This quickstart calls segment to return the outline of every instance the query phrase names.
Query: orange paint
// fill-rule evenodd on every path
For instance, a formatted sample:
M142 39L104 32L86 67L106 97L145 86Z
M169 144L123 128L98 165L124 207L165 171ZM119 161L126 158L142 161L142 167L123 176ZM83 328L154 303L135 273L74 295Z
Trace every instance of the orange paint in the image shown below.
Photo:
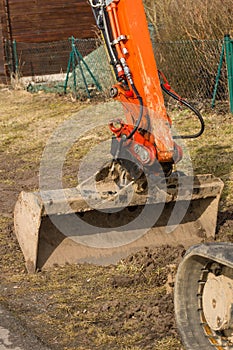
M157 155L159 162L167 162L172 161L174 146L174 142L172 138L170 127L171 122L167 115L157 69L147 23L142 0L126 0L119 0L112 3L107 7L112 33L115 41L121 35L127 36L127 40L123 43L120 42L115 45L119 59L124 58L129 68L133 78L134 83L138 91L142 98L145 109L140 127L147 129L148 125L148 113L150 118L150 127L148 131L155 137L150 137L150 141L156 143ZM132 109L129 104L126 108L128 109L127 117L127 123L133 124L138 115L138 109L135 105L139 104L138 100L130 94L119 93L116 98L124 104L129 103L133 103ZM124 55L122 51L122 43L127 50L128 54ZM132 120L131 114L134 114L134 120Z

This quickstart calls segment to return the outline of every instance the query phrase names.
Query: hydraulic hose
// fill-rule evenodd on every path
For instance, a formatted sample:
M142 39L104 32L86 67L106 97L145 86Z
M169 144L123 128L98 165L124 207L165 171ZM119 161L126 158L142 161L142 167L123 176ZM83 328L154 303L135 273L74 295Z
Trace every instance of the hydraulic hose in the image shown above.
M134 84L135 83L131 83L131 86L139 102L140 107L139 116L137 120L133 130L131 132L127 137L127 139L128 139L132 138L135 133L138 129L142 119L143 113L143 100Z
M109 54L109 55L114 66L115 67L118 63L121 60L114 51L112 47L111 36L111 31L109 31L108 22L108 16L106 16L106 11L104 7L104 5L102 1L97 2L99 3L94 3L93 0L89 0L96 18L98 17L96 12L101 13L103 27L101 28L100 28L103 34L104 38ZM133 129L126 139L122 139L122 141L132 138L135 133L138 129L142 119L143 115L143 100L134 84L130 73L128 69L129 74L126 73L126 77L127 77L132 88L139 102L140 109L139 112L139 116L137 120Z
M104 36L105 40L109 53L109 54L114 65L117 63L117 59L113 50L112 47L110 38L109 33L106 17L104 7L102 10L103 21L104 29Z
M205 126L203 118L199 111L193 106L185 100L181 98L166 88L163 83L161 83L161 87L164 92L165 92L174 99L178 101L182 104L189 108L189 109L193 111L198 118L200 123L200 130L196 134L190 135L181 135L173 136L174 139L187 139L198 138L204 132Z

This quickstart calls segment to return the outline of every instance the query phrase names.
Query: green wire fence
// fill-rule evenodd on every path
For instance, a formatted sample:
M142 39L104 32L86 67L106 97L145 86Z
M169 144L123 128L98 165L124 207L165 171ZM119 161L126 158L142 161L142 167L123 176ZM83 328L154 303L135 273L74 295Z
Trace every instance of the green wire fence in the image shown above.
M77 81L76 70L79 69L81 75L82 81L84 84L86 92L88 97L91 98L91 93L88 84L85 72L89 75L89 79L90 77L94 86L99 90L97 91L102 91L101 85L99 83L95 76L92 72L88 65L83 58L76 45L76 39L73 37L71 37L71 51L69 57L68 65L67 67L67 71L64 88L64 93L68 92L67 91L68 82L70 75L70 70L72 69L73 91L73 92L77 98Z
M20 76L25 80L27 76L29 88L35 89L39 87L57 91L60 89L60 93L77 91L77 95L85 94L88 98L94 89L95 93L100 93L100 86L104 93L107 93L112 84L115 82L109 60L103 45L99 39L70 39L47 43L27 43L17 42L13 51L14 59L13 61L10 48L13 44L9 42L5 42L5 51L8 58L8 67L9 71L17 71ZM208 101L209 105L213 104L213 96L215 101L225 101L229 100L228 79L233 74L228 71L225 61L225 57L222 53L223 40L186 40L174 42L157 42L153 38L153 46L158 69L164 73L173 89L182 97L192 101ZM220 75L218 70L220 57L222 61Z
M212 107L214 107L218 88L221 75L222 68L223 68L224 55L225 53L225 58L227 73L228 90L229 96L230 112L233 113L233 41L228 34L224 36L224 41L222 45L222 49L220 57L216 79L212 102Z

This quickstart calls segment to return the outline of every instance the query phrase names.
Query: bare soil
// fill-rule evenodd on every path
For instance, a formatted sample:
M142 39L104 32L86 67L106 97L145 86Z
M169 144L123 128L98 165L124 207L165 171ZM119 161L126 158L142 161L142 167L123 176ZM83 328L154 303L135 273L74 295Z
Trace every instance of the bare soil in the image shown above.
M38 188L38 170L44 146L49 135L59 123L67 119L78 110L87 107L91 102L72 102L68 98L52 95L38 94L32 95L23 91L14 91L3 88L0 92L0 120L3 137L0 150L1 169L0 174L1 193L0 200L1 209L0 226L0 262L1 270L0 303L14 314L15 318L31 333L52 349L79 350L106 349L128 349L179 350L183 349L176 327L173 306L173 292L175 273L185 251L182 246L173 247L165 246L154 249L148 247L112 266L102 267L88 264L78 265L56 266L52 270L29 275L25 270L23 257L14 234L13 223L13 208L20 190L32 191ZM195 170L202 173L211 172L225 180L225 188L219 211L216 240L232 241L233 223L233 198L231 189L233 180L233 116L228 114L220 116L212 114L206 116L208 123L205 139L190 145ZM72 176L76 170L77 163L68 162L67 168Z

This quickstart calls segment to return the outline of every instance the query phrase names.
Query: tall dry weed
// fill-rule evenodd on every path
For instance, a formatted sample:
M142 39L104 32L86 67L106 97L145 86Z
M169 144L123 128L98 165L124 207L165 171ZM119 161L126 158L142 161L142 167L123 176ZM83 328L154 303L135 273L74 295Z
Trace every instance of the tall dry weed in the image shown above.
M144 0L146 10L149 21L154 25L156 33L157 40L162 41L170 41L190 39L194 40L213 39L221 39L226 34L233 30L232 16L233 14L233 7L232 0L162 0Z

